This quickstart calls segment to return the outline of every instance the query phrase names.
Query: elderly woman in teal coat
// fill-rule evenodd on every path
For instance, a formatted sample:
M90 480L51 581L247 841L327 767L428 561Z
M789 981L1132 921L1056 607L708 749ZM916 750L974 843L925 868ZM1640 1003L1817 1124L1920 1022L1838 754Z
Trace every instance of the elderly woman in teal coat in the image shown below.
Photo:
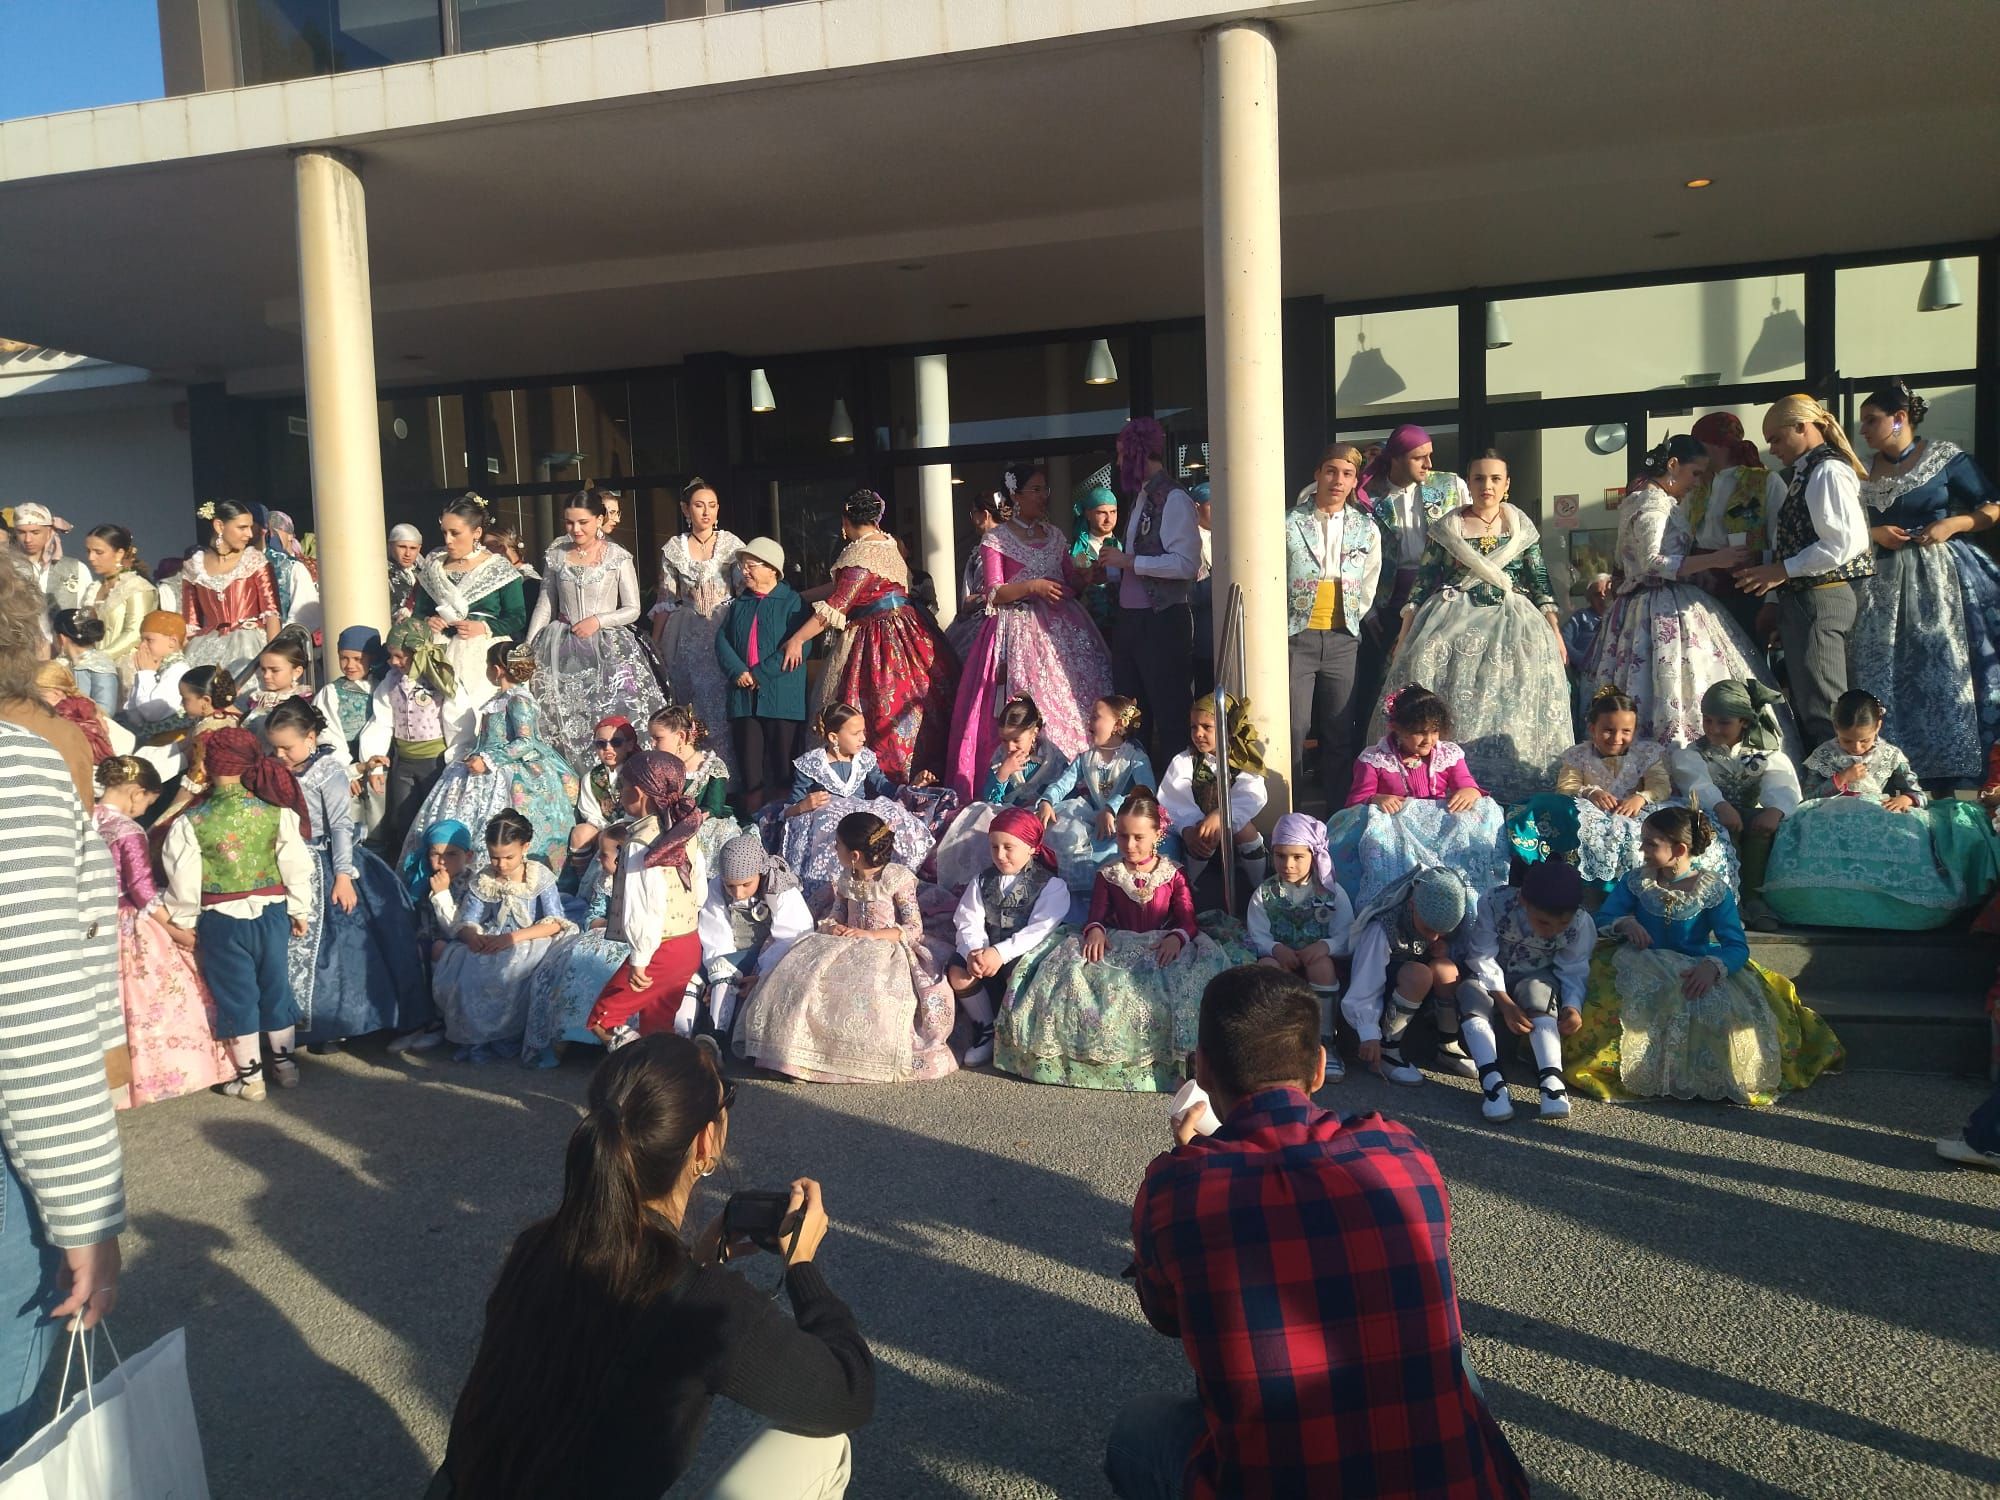
M726 702L739 770L739 794L745 815L754 815L767 801L784 796L792 784L792 761L798 753L802 723L806 717L807 673L803 658L789 670L784 665L784 644L809 616L808 607L796 590L783 581L785 554L777 541L760 536L738 550L737 562L745 587L726 607L715 636L715 651L727 685Z
M1361 454L1352 444L1337 444L1325 450L1311 486L1301 494L1286 520L1287 620L1294 785L1303 785L1299 766L1308 729L1317 730L1320 778L1330 810L1345 805L1355 751L1357 660L1362 623L1376 595L1382 569L1383 547L1380 528L1356 499Z

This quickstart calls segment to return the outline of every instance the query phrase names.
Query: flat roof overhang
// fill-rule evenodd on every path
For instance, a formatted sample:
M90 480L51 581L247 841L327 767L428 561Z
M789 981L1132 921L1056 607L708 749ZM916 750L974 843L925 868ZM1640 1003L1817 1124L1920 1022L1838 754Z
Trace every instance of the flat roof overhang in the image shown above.
M1285 292L1346 300L1980 239L2000 231L1999 5L1911 0L1897 14L1910 46L1878 47L1879 0L1820 0L1807 21L1792 0L1265 0L1132 0L1058 7L1030 0L809 0L791 5L340 76L0 124L0 332L246 393L299 388L291 150L331 144L359 157L367 189L378 369L385 385L644 366L712 348L761 352L894 344L1190 315L1202 308L1200 29L1230 16L1263 16L1279 36Z

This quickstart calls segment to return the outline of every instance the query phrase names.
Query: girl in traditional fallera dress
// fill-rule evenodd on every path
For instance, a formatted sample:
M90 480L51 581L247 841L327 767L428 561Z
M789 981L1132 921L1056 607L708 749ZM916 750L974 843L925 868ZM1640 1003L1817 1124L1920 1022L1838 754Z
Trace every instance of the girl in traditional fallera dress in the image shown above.
M556 939L576 929L564 912L553 872L527 857L534 830L526 818L510 810L495 815L485 829L488 863L472 878L456 916L452 936L434 969L434 997L456 1060L480 1063L518 1056L535 975Z
M1465 759L1482 787L1504 803L1545 787L1556 760L1572 741L1565 649L1537 529L1529 517L1506 500L1511 479L1504 458L1491 450L1468 466L1470 503L1427 523L1428 543L1407 603L1388 682L1424 682L1447 703ZM1385 717L1377 710L1377 733Z
M1641 822L1650 810L1673 799L1668 747L1637 737L1637 704L1618 689L1608 688L1592 699L1585 722L1591 739L1564 752L1558 767L1554 792L1538 793L1510 811L1507 828L1514 854L1528 865L1553 858L1576 865L1583 879L1605 888L1641 863ZM1724 837L1715 837L1698 852L1699 867L1717 872L1733 887L1738 872L1734 846Z
M186 656L192 665L224 666L234 674L245 671L281 625L281 610L269 561L255 543L256 521L250 508L228 501L206 503L196 512L212 529L208 542L190 554L179 576L181 609L187 625Z
M470 828L454 821L435 824L424 831L425 855L423 866L408 876L405 886L414 906L417 938L422 958L433 968L443 958L475 867L475 842ZM444 1021L434 1018L424 1025L399 1034L388 1043L389 1053L432 1049L444 1042Z
M1157 782L1148 755L1132 737L1142 721L1141 710L1132 699L1112 694L1096 701L1091 718L1091 748L1073 760L1064 782L1048 790L1053 814L1044 840L1056 857L1059 872L1073 894L1088 896L1099 865L1116 854L1115 819L1125 797L1137 787L1155 791Z
M260 734L271 711L282 702L296 700L310 703L314 695L309 679L309 648L305 638L287 628L267 644L256 660L256 677L244 687L237 701L243 727ZM344 743L337 734L329 734L326 742L345 763L347 755Z
M391 630L386 649L388 670L375 693L375 710L360 736L364 762L374 771L387 768L381 785L385 811L378 833L379 845L393 854L400 850L418 811L446 767L446 707L458 693L457 673L446 653L419 618L404 619Z
M712 739L706 723L691 704L674 704L655 712L648 721L648 734L652 749L681 761L685 776L685 794L705 815L695 840L707 864L712 866L722 847L743 832L743 826L729 812L730 771L727 762L711 747Z
M737 563L743 543L735 534L719 526L719 498L714 488L697 476L684 487L680 504L686 527L662 546L658 596L653 612L656 647L678 700L691 703L705 724L720 725L730 717L726 691L728 683L715 647L723 616L742 583ZM763 654L775 662L780 659L783 636L762 640ZM722 758L737 773L732 747Z
M1356 758L1346 808L1328 822L1329 839L1339 854L1337 865L1351 885L1349 894L1357 905L1369 904L1382 889L1421 867L1446 864L1462 876L1476 899L1505 883L1508 867L1504 812L1474 778L1465 753L1450 737L1454 724L1445 700L1414 682L1397 690L1389 699L1389 733Z
M835 704L821 711L815 727L824 744L795 760L794 784L787 804L771 804L760 818L766 837L800 880L810 900L834 881L845 864L835 832L840 822L853 811L868 811L892 829L896 862L913 871L929 860L935 840L928 823L901 800L911 794L884 772L866 746L867 720L853 705Z
M1072 784L1071 762L1049 739L1037 703L1025 694L1009 700L999 716L999 734L978 789L978 799L958 813L937 843L936 882L950 892L962 892L990 864L987 831L997 812L1004 808L1034 809L1044 824L1054 817L1054 805Z
M1919 435L1929 404L1899 379L1872 394L1860 409L1860 432L1876 453L1860 491L1875 548L1873 575L1856 584L1858 610L1849 640L1850 680L1878 697L1918 778L1963 787L1978 777L1985 749L2000 738L2000 566L1989 552L1963 538L2000 524L2000 490L1956 444Z
M1730 835L1739 851L1742 913L1747 926L1758 929L1776 925L1762 892L1773 841L1783 819L1798 809L1802 794L1797 771L1782 747L1782 736L1776 712L1778 694L1753 679L1717 682L1702 696L1703 736L1691 746L1672 754L1669 764L1674 790Z
M1223 795L1217 751L1219 738L1213 697L1194 702L1188 717L1189 748L1172 758L1161 778L1157 798L1173 836L1169 843L1183 863L1187 883L1192 889L1215 856L1223 835L1221 806ZM1264 773L1264 746L1255 734L1248 703L1224 696L1230 779L1227 795L1236 858L1248 889L1254 889L1265 877L1269 858L1263 838L1253 821L1269 802Z
M283 1088L300 1082L294 1051L297 1011L288 973L289 941L308 930L314 890L313 859L305 841L311 832L299 786L289 771L265 755L255 736L233 725L210 732L204 753L212 783L201 800L168 828L163 850L169 916L177 927L193 933L200 970L216 1006L216 1030L234 1065L234 1076L220 1087L225 1094L254 1102L266 1096L263 1045L270 1047L270 1073Z
M433 1013L427 967L422 963L414 910L406 887L379 857L359 846L349 813L350 785L346 767L324 743L325 721L307 701L294 699L275 706L266 723L266 737L277 759L293 773L301 790L310 830L305 839L314 856L314 894L305 932L292 940L289 969L301 1037L313 1052L325 1052L344 1039L385 1029L407 1030L430 1022Z
M960 1011L973 1028L962 1060L968 1068L994 1059L994 1019L1021 958L1049 937L1069 913L1068 889L1055 876L1055 858L1045 845L1043 823L1037 814L1016 807L1000 808L988 827L988 867L966 885L953 917L958 954L946 974Z
M344 748L348 760L352 794L352 816L357 832L364 838L374 837L385 813L387 760L370 757L362 748L380 708L375 696L387 663L379 633L369 626L348 626L336 638L336 676L316 693L312 701Z
M696 1008L694 987L702 957L697 918L707 891L706 866L696 838L705 816L686 795L684 767L675 756L642 750L625 762L619 774L621 805L629 821L613 897L621 936L630 948L630 957L605 985L587 1018L588 1029L613 1048L642 1035L671 1028L683 1036L692 1034Z
M640 617L641 603L635 563L630 553L603 533L604 500L593 490L571 497L562 513L566 536L551 547L546 557L543 588L527 629L537 666L531 685L546 736L580 773L589 768L591 728L613 711L639 720L665 704L648 659L629 627Z
M103 708L81 692L75 677L68 664L58 659L40 662L33 676L37 694L48 708L78 729L87 743L93 765L134 748L133 736L107 714Z
M524 558L520 534L513 525L495 520L490 523L484 534L483 543L488 550L505 559L514 567L522 582L524 604L532 617L539 603L543 587L542 576L539 570Z
M1699 553L1681 501L1703 480L1708 462L1702 445L1690 435L1668 438L1644 457L1639 479L1620 505L1615 596L1600 631L1593 659L1584 668L1585 680L1617 688L1637 704L1638 738L1674 748L1692 743L1700 734L1700 699L1710 685L1719 680L1753 678L1774 688L1758 652L1737 621L1687 578L1697 574L1734 568L1744 562L1744 550L1736 545Z
M1870 693L1854 688L1834 704L1835 737L1804 761L1805 802L1781 823L1772 846L1764 893L1772 910L1785 921L1813 925L1920 931L1945 924L1955 913L1984 901L2000 878L2000 841L1979 804L1948 797L1931 804L1902 751L1881 736L1885 709Z
M1713 831L1704 814L1679 807L1658 809L1645 820L1644 865L1621 878L1596 916L1598 931L1625 941L1593 963L1581 1028L1565 1039L1567 1075L1577 1091L1594 1098L1654 1097L1724 1100L1747 1105L1767 1105L1779 1092L1802 1088L1843 1061L1843 1049L1826 1022L1802 1004L1791 982L1753 962L1727 881L1693 865Z
M205 762L204 738L212 731L240 727L241 714L236 704L238 686L228 670L215 666L200 666L189 669L179 680L180 712L167 732L176 735L186 752L186 769L182 772L181 785L166 809L152 824L156 831L168 825L192 804L209 786Z
M594 861L576 900L565 903L579 930L557 939L535 974L524 1031L521 1061L525 1067L548 1068L558 1065L568 1044L599 1044L599 1038L587 1027L588 1017L602 991L630 955L612 900L627 827L621 821L601 831Z
M499 690L481 709L472 749L443 772L421 807L401 855L403 868L411 868L422 856L419 831L441 821L456 820L470 827L484 827L497 812L510 808L527 818L534 830L529 857L560 870L570 834L579 781L555 746L541 736L541 710L532 688L540 670L533 650L519 643L495 642L488 650L487 673Z
M957 1069L949 1044L957 1009L943 972L949 956L923 930L915 874L894 860L895 840L889 825L869 812L853 812L842 819L836 831L842 868L833 883L811 905L820 913L817 930L799 939L741 1003L738 1049L766 1069L813 1082L902 1082L938 1079Z
M470 745L477 713L495 690L485 674L486 651L496 641L522 639L528 620L522 580L510 562L483 547L484 530L490 518L483 500L471 492L445 506L439 522L444 546L428 555L420 565L412 615L449 662L457 690L443 701L444 737L456 753Z
M1237 944L1220 942L1197 927L1192 892L1180 866L1159 852L1163 810L1148 790L1134 789L1116 818L1119 856L1099 869L1084 929L1061 928L1021 962L995 1030L996 1066L1031 1081L1135 1092L1171 1092L1180 1086L1186 1055L1193 1049L1202 991L1211 977L1251 955Z
M1514 1117L1499 1056L1495 1019L1511 1034L1526 1036L1537 1068L1541 1119L1564 1119L1571 1113L1562 1068L1562 1038L1580 1030L1586 985L1598 931L1590 914L1581 910L1583 887L1576 870L1558 862L1533 866L1521 887L1499 890L1482 903L1466 945L1464 975L1458 990L1464 1047L1478 1069L1484 1119L1498 1124Z
M1012 516L1012 501L1004 491L994 491L975 500L968 513L974 541L962 570L955 617L945 633L947 642L958 661L964 661L986 620L986 589L984 581L984 565L980 543L993 528Z
M813 930L814 920L798 882L781 859L769 854L755 833L741 833L722 848L698 920L710 1024L722 1038L731 1036L739 1004L781 961L794 944Z
M145 835L138 823L159 796L162 782L148 762L129 756L110 759L97 766L99 797L92 814L94 825L110 851L119 886L119 980L130 1060L129 1104L135 1106L195 1092L235 1077L235 1070L216 1038L214 1004L195 963L193 934L171 925L155 876Z
M989 530L980 542L985 618L964 661L952 718L953 761L950 784L967 801L979 795L999 736L998 720L1005 705L1025 696L1039 704L1045 736L1065 759L1081 753L1090 743L1088 724L1093 703L1111 688L1110 654L1098 629L1076 598L1087 574L1078 571L1063 533L1045 520L1049 505L1049 477L1039 465L1015 464L1003 470L1003 489L1013 502L1014 516Z
M1341 1002L1342 1014L1359 1039L1358 1059L1390 1082L1406 1086L1421 1085L1424 1076L1403 1054L1406 1030L1427 1002L1431 1004L1445 1045L1438 1062L1444 1070L1470 1076L1474 1070L1459 1041L1458 991L1461 961L1472 921L1474 895L1454 870L1440 866L1410 872L1356 911L1353 923L1353 957L1350 982Z
M959 673L958 662L928 614L910 600L908 568L894 540L879 528L887 506L879 494L864 490L851 495L843 507L842 532L847 544L835 562L832 592L813 604L813 616L785 642L783 661L788 669L798 665L808 641L829 629L839 632L820 682L820 705L855 705L865 717L866 743L886 776L920 786L925 775L934 780L942 767Z
M130 531L121 526L106 524L91 529L85 541L85 560L96 581L87 601L105 627L105 637L97 646L128 681L131 659L137 647L143 620L159 607L158 590L147 575Z
M1273 874L1253 892L1245 917L1250 945L1261 963L1298 975L1310 985L1321 1007L1322 1037L1327 1043L1327 1079L1338 1082L1344 1075L1344 1066L1335 1047L1339 963L1352 952L1353 906L1336 879L1326 824L1303 813L1288 813L1278 820L1271 838Z

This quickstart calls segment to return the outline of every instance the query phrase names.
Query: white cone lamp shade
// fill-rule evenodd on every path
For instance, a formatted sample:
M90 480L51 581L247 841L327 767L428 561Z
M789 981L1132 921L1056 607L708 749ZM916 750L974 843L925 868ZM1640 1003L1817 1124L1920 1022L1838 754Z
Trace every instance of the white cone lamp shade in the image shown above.
M1951 262L1945 258L1931 261L1920 295L1919 311L1927 313L1948 310L1959 307L1962 300Z
M1118 373L1108 339L1093 340L1088 354L1084 379L1087 385L1097 386L1115 384L1118 379Z
M1486 309L1485 345L1487 350L1494 351L1510 347L1513 342L1510 329L1497 302L1487 302Z
M764 369L760 367L751 371L749 384L750 394L750 408L753 413L767 413L776 410L776 405L773 393Z
M854 427L843 397L835 401L829 429L829 441L835 444L852 444L855 439Z

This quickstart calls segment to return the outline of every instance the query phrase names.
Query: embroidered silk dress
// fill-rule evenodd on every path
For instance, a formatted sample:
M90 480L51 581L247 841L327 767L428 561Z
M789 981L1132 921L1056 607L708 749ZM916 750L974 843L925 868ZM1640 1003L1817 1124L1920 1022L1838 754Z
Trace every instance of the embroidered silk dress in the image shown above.
M599 561L585 566L575 561L573 544L566 538L548 550L542 591L528 630L537 666L530 686L541 712L544 735L580 773L597 759L592 743L595 724L608 715L622 715L639 727L666 702L647 658L629 627L640 617L640 593L633 557L615 542L604 541ZM577 634L573 626L594 616L600 627L588 637Z
M949 948L924 934L914 873L892 862L874 879L859 879L846 870L813 902L819 929L800 938L740 1003L739 1051L761 1066L809 1081L890 1083L941 1078L958 1068L948 1044L957 1011L943 972L950 961ZM838 924L865 931L900 930L898 940L842 936L831 930Z
M498 1055L512 1055L524 1032L535 975L557 940L576 929L564 912L555 876L546 866L529 862L518 882L503 881L488 867L473 876L456 916L452 937L435 968L434 993L449 1041L462 1047L491 1047ZM561 930L554 938L539 938L492 953L474 953L462 940L467 930L493 934L518 931L546 921L558 922Z
M867 743L888 776L905 783L922 770L941 774L959 673L958 662L928 614L910 599L908 570L893 539L877 535L850 542L836 558L832 594L811 607L836 635L819 685L819 706L843 701L860 709L867 727Z
M665 614L658 647L676 699L691 704L717 741L717 751L734 773L733 747L726 747L728 722L727 685L714 645L725 608L741 587L737 559L743 543L731 532L717 529L710 557L693 557L686 532L671 537L662 548L657 610ZM760 641L762 655L769 655L783 643Z
M199 1091L234 1077L234 1069L215 1037L214 1002L201 978L193 954L177 947L154 914L163 910L145 834L136 822L100 802L92 809L92 821L109 850L118 885L119 982L130 1060L129 1105L136 1106Z
M1623 756L1601 757L1589 741L1573 746L1560 757L1554 792L1538 793L1510 810L1506 829L1516 855L1527 865L1554 858L1575 864L1585 881L1605 886L1640 866L1641 824L1657 805L1689 805L1685 797L1674 797L1668 748L1651 740L1635 739ZM1728 834L1718 826L1714 843L1694 861L1696 868L1720 872L1734 889L1738 878L1738 857ZM1635 817L1601 809L1586 795L1595 789L1621 801L1633 794L1643 795L1647 803Z
M1857 613L1849 640L1850 684L1875 694L1888 711L1886 723L1919 778L1970 783L1980 775L1985 750L2000 737L2000 562L1962 535L1940 544L1874 548L1874 575L1856 583ZM1907 474L1865 481L1860 488L1870 527L1898 526L1915 533L1934 521L2000 502L2000 489L1952 442L1927 439L1919 460Z
M225 667L233 677L241 679L270 639L262 617L281 614L275 584L268 560L259 550L246 548L223 574L211 574L205 564L215 555L203 547L191 552L177 577L181 582L181 610L188 630L184 653L190 666L213 665Z
M757 818L767 844L795 873L810 900L832 883L841 870L835 831L841 818L858 811L871 812L889 824L895 839L895 862L915 871L930 858L936 839L931 827L904 799L921 803L927 794L900 787L881 770L873 753L864 747L851 762L834 761L823 746L794 760L794 785L790 797L767 805ZM830 800L814 811L786 817L787 809L813 791L826 791ZM929 794L932 800L948 808L954 801L948 792Z
M995 745L979 786L979 799L959 812L937 842L935 874L937 884L952 892L961 892L991 864L989 828L995 814L1004 807L1035 811L1041 802L1057 802L1072 780L1070 760L1044 735L1025 764L1002 781L997 772L1006 751Z
M1111 748L1108 753L1094 747L1074 758L1065 777L1043 795L1055 804L1056 816L1045 833L1044 844L1057 856L1058 872L1074 894L1089 895L1099 866L1116 854L1115 814L1135 787L1156 789L1157 783L1150 759L1140 744L1129 740ZM1099 817L1107 811L1114 815L1114 834L1099 833Z
M105 635L98 648L117 666L125 668L138 644L141 623L147 614L160 607L157 587L143 575L133 570L124 570L111 577L98 581L92 591L92 606L105 626Z
M1104 639L1077 597L1083 573L1074 565L1063 533L1045 522L1031 535L1009 521L989 530L979 547L986 615L966 656L952 713L952 787L968 800L976 794L998 741L997 715L1010 697L1027 693L1042 712L1045 736L1064 757L1073 757L1090 745L1089 724L1095 700L1111 692L1111 660ZM999 588L1035 580L1051 581L1063 587L1065 596L1052 602L1031 594L1002 606L991 601Z
M412 607L417 619L441 618L448 625L468 619L486 624L489 633L465 636L449 631L435 637L445 650L456 675L456 688L444 711L444 738L454 752L470 745L479 709L498 691L487 676L486 659L489 648L496 642L521 638L528 620L522 581L514 565L504 557L481 549L463 572L447 568L448 554L441 548L428 555L418 567L419 584Z
M1804 761L1806 801L1784 819L1774 840L1765 883L1766 901L1782 919L1800 924L1919 931L1943 925L1957 912L1985 901L2000 878L2000 841L1980 804L1948 797L1929 804L1907 759L1897 746L1879 738L1867 756L1856 759L1831 740ZM1847 791L1835 787L1832 776L1858 764L1863 774ZM1916 809L1892 813L1881 805L1884 797L1913 796Z
M561 869L578 796L579 780L559 751L541 736L542 710L526 685L510 685L480 709L473 748L443 771L412 822L402 850L402 865L407 869L423 859L421 843L425 831L438 822L455 819L472 831L476 842L483 841L489 819L505 809L522 813L535 829L529 857ZM475 772L471 763L476 756L484 768Z
M1804 1088L1823 1072L1841 1066L1845 1052L1827 1023L1802 1003L1790 981L1753 962L1729 882L1715 871L1692 871L1692 882L1661 884L1648 871L1634 870L1615 885L1595 918L1599 933L1609 935L1622 917L1634 918L1652 940L1644 951L1625 943L1600 951L1593 963L1580 1030L1563 1041L1564 1071L1577 1092L1599 1099L1638 1097L1726 1100L1745 1105L1768 1105L1779 1092ZM1697 964L1713 961L1723 973L1715 987L1692 1001L1681 992L1684 976Z
M1440 741L1426 759L1412 761L1402 756L1392 737L1385 737L1356 758L1354 780L1346 808L1327 821L1328 835L1337 880L1358 910L1399 879L1424 866L1447 865L1461 875L1477 898L1507 883L1510 854L1503 810L1474 777L1465 752L1454 742ZM1458 814L1447 810L1446 801L1461 788L1482 794L1472 808ZM1392 814L1372 804L1378 794L1404 797L1403 808Z
M405 1031L427 1024L434 1016L429 974L417 936L416 916L409 890L380 858L357 843L350 813L350 784L347 766L322 746L296 775L308 812L314 888L306 934L292 938L288 964L302 1038L308 1042L334 1040L390 1029ZM334 877L348 874L360 899L352 912L341 911L332 901Z
M745 831L744 825L731 816L728 809L730 772L728 764L716 749L701 749L692 762L685 763L684 794L706 814L693 841L711 870L722 846Z
M1550 619L1555 603L1534 522L1512 504L1503 504L1498 535L1466 537L1463 510L1451 511L1428 524L1428 543L1405 611L1409 627L1383 681L1387 693L1414 681L1444 698L1451 711L1454 737L1480 786L1504 804L1546 787L1557 759L1572 740L1569 691L1560 642ZM1373 704L1372 736L1379 740L1387 730L1382 703Z

